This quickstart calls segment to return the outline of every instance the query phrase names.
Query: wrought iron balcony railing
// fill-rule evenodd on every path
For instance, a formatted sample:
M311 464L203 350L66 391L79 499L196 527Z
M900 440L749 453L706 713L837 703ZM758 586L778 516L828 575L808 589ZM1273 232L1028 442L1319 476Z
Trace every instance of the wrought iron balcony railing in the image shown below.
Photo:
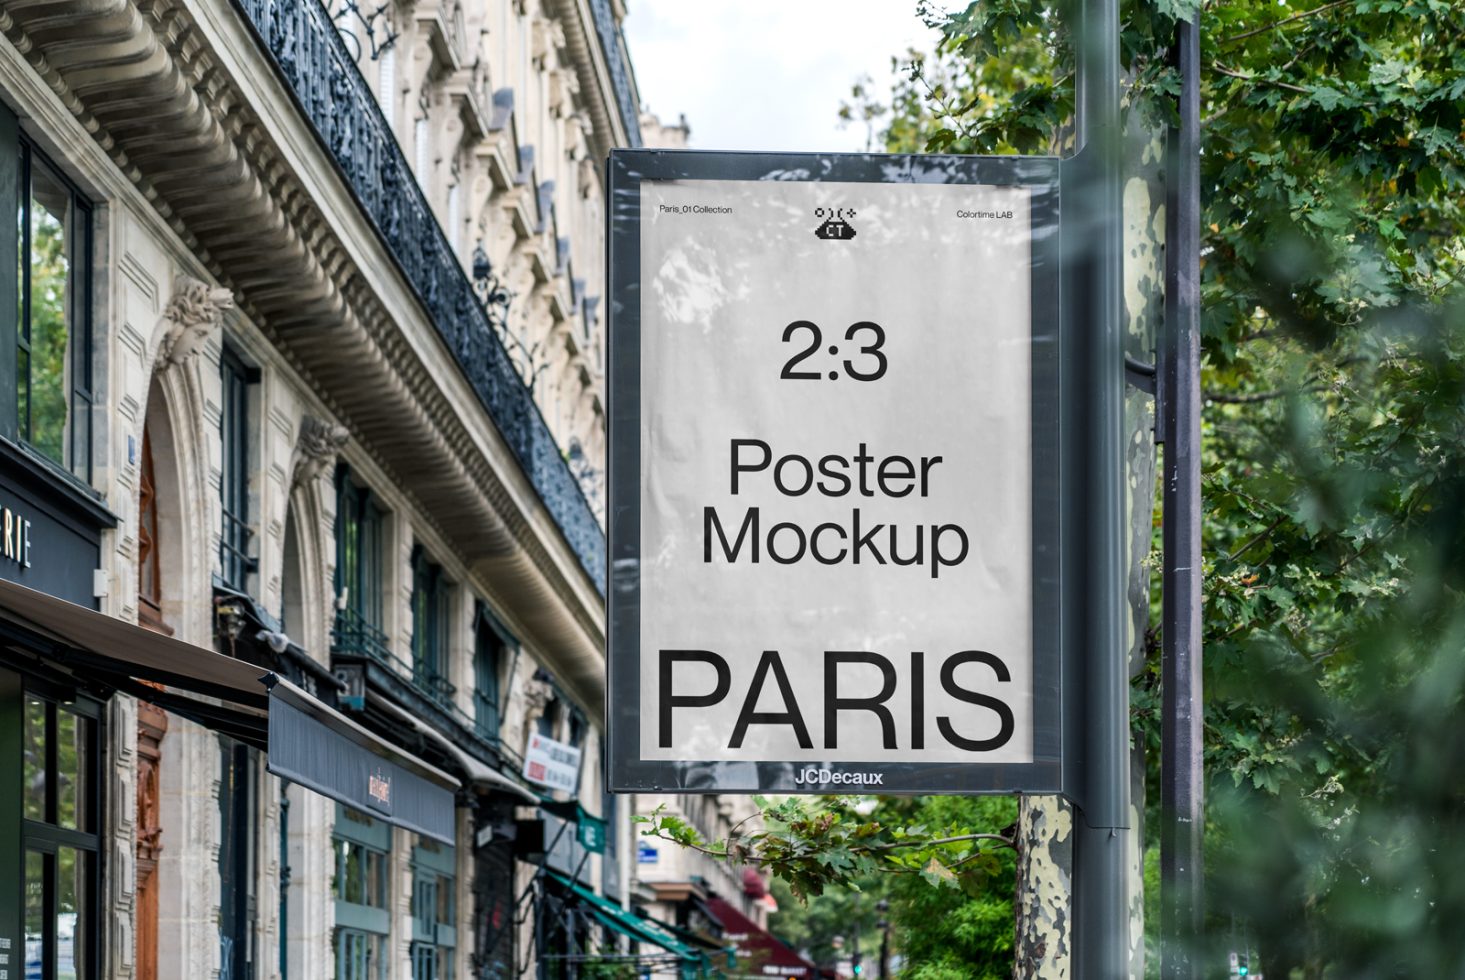
M425 665L410 664L392 653L385 634L378 628L365 620L354 609L337 610L333 631L332 653L365 658L375 662L411 684L418 692L461 725L493 744L498 744L499 736L496 724L491 728L482 724L480 719L471 718L455 701L457 689L448 679Z
M460 712L453 699L457 689L444 677L433 670L419 665L413 672L414 684L428 697L446 710L453 712ZM462 718L466 721L466 713Z
M316 0L235 0L301 111L417 295L425 311L598 591L605 595L605 536L538 408L515 369L437 221L379 107L324 6ZM619 72L621 87L629 85L622 52L616 51L612 73ZM619 39L613 30L598 26L601 42ZM618 94L623 115L629 110Z
M367 621L355 610L348 608L337 610L333 629L332 652L358 655L371 659L400 673L410 674L410 669L392 653L385 633Z

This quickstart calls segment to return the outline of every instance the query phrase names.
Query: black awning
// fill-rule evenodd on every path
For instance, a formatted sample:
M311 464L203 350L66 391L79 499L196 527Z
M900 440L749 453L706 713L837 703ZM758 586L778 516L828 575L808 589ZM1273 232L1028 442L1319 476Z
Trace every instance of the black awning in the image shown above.
M0 579L0 647L69 673L78 686L118 690L157 704L219 732L268 750L268 769L346 805L376 814L386 821L452 845L454 841L456 780L374 735L290 683L258 667ZM168 686L161 690L142 685L140 680Z

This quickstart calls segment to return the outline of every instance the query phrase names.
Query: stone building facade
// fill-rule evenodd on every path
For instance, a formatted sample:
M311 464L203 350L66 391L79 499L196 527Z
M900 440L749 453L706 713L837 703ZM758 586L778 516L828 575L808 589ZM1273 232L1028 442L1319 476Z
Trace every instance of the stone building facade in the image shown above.
M620 0L331 0L15 0L0 6L0 201L19 216L15 255L2 244L0 309L19 311L1 333L0 486L0 953L13 976L97 978L406 978L564 976L576 958L652 952L681 976L693 969L689 946L630 923L635 847L626 818L638 804L604 793L600 778L605 666L603 161L611 147L640 144L638 95L620 31ZM318 773L275 773L287 731L319 732ZM548 745L575 774L566 788L526 777L525 757ZM445 824L411 815L449 799ZM358 762L368 768L356 788L337 786Z

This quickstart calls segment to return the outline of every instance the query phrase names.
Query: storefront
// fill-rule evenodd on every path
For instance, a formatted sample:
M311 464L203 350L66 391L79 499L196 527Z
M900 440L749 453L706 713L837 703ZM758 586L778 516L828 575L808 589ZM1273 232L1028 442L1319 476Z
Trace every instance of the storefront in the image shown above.
M725 972L725 976L743 978L793 977L814 980L821 975L815 965L758 925L725 900L713 896L704 903L707 916L722 930L722 939L736 948L733 965Z
M456 779L397 749L283 679L251 665L9 582L0 580L0 954L24 951L28 977L99 977L100 822L103 811L106 701L117 691L132 694L266 753L268 771L311 789L376 822L398 826L418 834L421 867L439 876L454 844ZM423 898L421 915L433 933L431 955L451 956L452 937L440 929L441 905ZM39 538L32 521L32 548Z
M0 776L0 956L27 971L12 970L10 976L93 976L99 954L100 836L103 749L106 739L103 693L51 667L37 653L27 632L0 618ZM0 438L0 581L19 584L94 610L100 536L116 519L70 477L30 450Z

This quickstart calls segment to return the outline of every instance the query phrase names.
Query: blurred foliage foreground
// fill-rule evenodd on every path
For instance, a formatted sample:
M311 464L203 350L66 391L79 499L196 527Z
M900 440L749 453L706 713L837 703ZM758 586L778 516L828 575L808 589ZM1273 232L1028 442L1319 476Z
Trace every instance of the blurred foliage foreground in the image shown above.
M1226 949L1252 950L1252 972L1274 977L1465 977L1465 318L1463 211L1465 204L1465 5L1458 0L1339 0L1294 6L1256 0L1213 0L1202 8L1203 384L1207 818L1208 970L1225 976ZM1072 48L1053 7L1033 0L983 0L954 15L921 11L941 34L936 51L900 70L887 102L862 83L844 112L890 151L1061 152L1072 122ZM919 882L963 885L971 898L1001 879L1000 842L974 839L951 845L860 852L834 845L834 867L767 862L805 895L868 873L875 858L900 854ZM1171 119L1178 83L1167 56L1176 17L1197 13L1192 0L1148 0L1124 4L1122 50L1130 119L1157 132ZM830 825L806 811L803 837L775 819L779 835L824 843L833 827L893 844L891 825L914 837L995 829L972 813L926 826L913 810L871 830L837 802ZM1158 636L1152 636L1150 667L1133 685L1133 736L1148 746L1152 807L1158 797ZM915 920L932 920L914 892L903 905Z

